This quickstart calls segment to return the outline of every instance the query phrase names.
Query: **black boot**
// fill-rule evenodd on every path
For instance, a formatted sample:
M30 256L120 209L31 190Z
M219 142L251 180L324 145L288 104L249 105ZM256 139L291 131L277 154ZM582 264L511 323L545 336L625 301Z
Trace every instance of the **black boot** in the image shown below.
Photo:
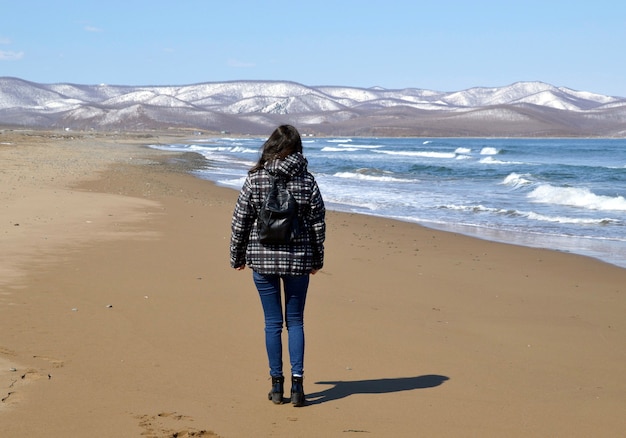
M272 377L272 386L271 390L268 395L268 399L272 401L275 404L283 404L284 386L284 379L283 375L278 377Z
M298 407L304 406L305 400L305 396L303 388L303 377L299 376L292 376L291 398L291 402L293 406Z

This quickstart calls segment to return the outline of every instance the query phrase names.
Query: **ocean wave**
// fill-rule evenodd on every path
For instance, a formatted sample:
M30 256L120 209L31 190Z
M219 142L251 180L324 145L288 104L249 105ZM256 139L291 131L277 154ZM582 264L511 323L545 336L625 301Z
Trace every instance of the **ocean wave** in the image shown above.
M399 178L391 176L382 172L371 169L359 169L355 172L338 172L333 175L335 177L349 179L365 180L369 181L390 182L414 182L414 180L406 179Z
M385 147L381 145L368 145L346 144L340 144L336 146L325 146L320 149L323 152L354 152L370 150L377 149Z
M349 138L345 138L347 139L327 139L326 142L331 143L339 143L352 142L353 140Z
M623 224L620 220L612 218L583 218L560 216L551 216L533 212L526 212L513 209L510 210L483 206L484 205L453 205L449 204L441 207L446 209L472 213L489 213L513 218L515 217L544 222L564 224L589 225L619 225Z
M222 186L229 187L239 190L243 185L245 181L246 177L244 176L245 177L240 177L232 179L217 179L216 182L217 184Z
M500 208L487 207L481 204L475 205L463 205L448 204L438 207L444 209L466 212L477 213L500 213L511 214L511 211L499 209Z
M253 149L241 146L235 146L228 152L237 153L243 153L250 154L248 153L258 154L259 152L259 150L257 149Z
M220 153L235 153L254 154L258 154L260 150L248 147L247 147L240 143L235 143L231 145L210 145L212 146L205 145L201 146L197 145L189 145L183 150L187 151L191 151L203 154Z
M500 153L500 150L496 148L492 147L483 147L480 152L480 155L496 155Z
M505 161L496 159L491 156L489 156L479 160L480 163L487 164L508 165L521 165L526 163L510 161Z
M609 218L578 218L559 216L549 216L531 212L525 215L528 219L546 222L565 224L597 225L621 224L620 220Z
M529 185L533 183L528 179L532 176L529 174L522 174L512 173L505 177L504 179L500 184L509 186L517 188Z
M348 147L354 147L354 148L367 150L372 149L378 149L384 147L383 145L359 145L353 144Z
M355 147L334 147L326 146L321 149L322 152L354 152L359 150L359 148Z
M233 137L222 137L218 140L226 142L257 142L258 140L254 138ZM197 141L211 141L211 139L205 139L203 140L194 140Z
M379 210L381 206L373 202L368 202L364 200L343 195L338 193L326 192L324 196L324 201L327 206L332 205L338 210L343 211L366 213L368 214Z
M420 157L429 158L456 158L456 154L453 152L448 152L426 151L384 151L375 151L374 152L382 154L400 156Z
M577 207L591 210L612 211L626 211L626 199L622 196L617 196L613 197L609 196L598 195L585 188L561 187L556 187L549 185L541 185L527 195L529 199L539 203Z
M471 148L463 147L458 147L455 151L455 153L460 154L470 154L471 152Z

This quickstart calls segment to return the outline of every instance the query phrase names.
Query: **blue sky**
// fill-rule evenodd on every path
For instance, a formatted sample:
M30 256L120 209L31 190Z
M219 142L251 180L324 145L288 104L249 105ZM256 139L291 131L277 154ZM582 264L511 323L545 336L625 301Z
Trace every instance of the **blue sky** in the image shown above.
M338 85L362 87L419 88L443 91L458 91L476 86L495 87L522 81L537 81L626 98L626 2L616 0L578 1L574 0L470 1L318 0L314 1L208 0L149 1L139 0L20 1L0 0L0 76L12 76L40 83L116 84L121 85L172 85L235 80L289 80L308 85Z

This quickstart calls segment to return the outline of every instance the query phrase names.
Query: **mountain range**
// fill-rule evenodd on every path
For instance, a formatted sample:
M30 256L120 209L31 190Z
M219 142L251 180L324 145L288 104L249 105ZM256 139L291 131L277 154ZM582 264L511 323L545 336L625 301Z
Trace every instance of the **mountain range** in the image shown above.
M141 131L171 129L189 129L208 132L226 132L240 134L266 134L279 124L288 123L295 125L305 134L319 135L382 136L508 136L512 137L589 136L626 137L626 98L604 95L555 86L541 82L519 82L503 87L476 87L460 91L444 92L413 88L400 89L362 88L343 86L309 86L287 81L233 81L174 86L141 86L60 84L41 84L10 77L0 77L0 127L112 131Z

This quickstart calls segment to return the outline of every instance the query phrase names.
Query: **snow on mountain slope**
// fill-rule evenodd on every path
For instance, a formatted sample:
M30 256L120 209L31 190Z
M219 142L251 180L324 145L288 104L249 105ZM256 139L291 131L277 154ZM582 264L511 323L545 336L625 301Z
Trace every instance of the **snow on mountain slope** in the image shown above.
M168 125L222 128L214 124L222 123L232 126L245 126L246 130L260 129L288 117L303 123L323 127L342 126L348 120L352 124L343 128L363 132L367 127L357 129L352 125L370 123L388 124L401 119L405 133L412 120L442 120L452 114L467 115L457 120L481 120L487 128L489 121L517 121L521 125L545 117L549 119L540 129L552 123L560 124L556 132L579 132L580 116L595 110L602 111L585 120L604 118L621 124L625 99L550 85L542 82L519 82L501 87L478 87L452 92L444 92L414 88L396 89L325 86L312 87L289 81L234 81L172 86L126 86L120 85L38 84L16 78L0 77L0 123L30 123L86 127L89 123L97 127L130 126L139 127ZM561 111L557 117L549 111ZM597 133L607 128L604 123ZM534 133L528 125L527 130Z

